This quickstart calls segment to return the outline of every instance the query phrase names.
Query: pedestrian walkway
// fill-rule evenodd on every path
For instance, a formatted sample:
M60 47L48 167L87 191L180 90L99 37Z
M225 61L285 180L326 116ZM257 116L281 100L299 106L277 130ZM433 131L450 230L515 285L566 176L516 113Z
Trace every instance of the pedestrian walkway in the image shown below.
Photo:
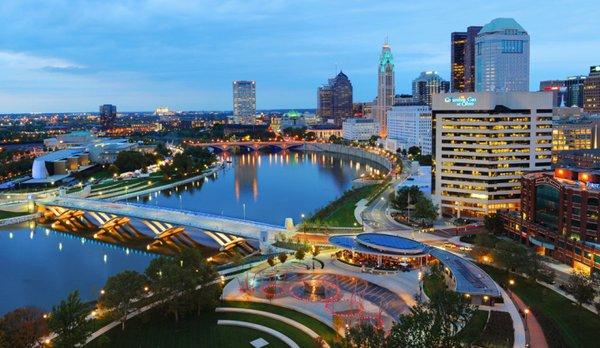
M521 314L525 319L525 327L527 340L530 347L541 348L545 348L549 347L542 329L534 314L518 296L513 293L509 293L511 298L519 310Z

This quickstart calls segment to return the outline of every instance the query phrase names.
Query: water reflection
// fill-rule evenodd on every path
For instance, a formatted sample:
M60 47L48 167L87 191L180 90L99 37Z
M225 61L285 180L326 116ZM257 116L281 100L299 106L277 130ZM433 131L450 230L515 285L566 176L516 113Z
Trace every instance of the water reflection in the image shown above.
M157 255L125 248L54 231L43 227L23 223L23 224L0 227L0 278L2 282L0 289L0 315L17 307L28 305L35 305L47 310L64 298L71 291L78 289L85 300L94 300L109 276L127 269L143 271L148 263Z
M285 218L290 217L298 222L302 213L307 215L339 196L352 186L352 181L362 174L375 171L379 169L367 162L352 157L322 153L310 153L286 151L272 153L254 152L235 155L223 154L231 163L223 170L203 181L172 189L134 199L152 205L193 210L232 217L243 218L282 225Z

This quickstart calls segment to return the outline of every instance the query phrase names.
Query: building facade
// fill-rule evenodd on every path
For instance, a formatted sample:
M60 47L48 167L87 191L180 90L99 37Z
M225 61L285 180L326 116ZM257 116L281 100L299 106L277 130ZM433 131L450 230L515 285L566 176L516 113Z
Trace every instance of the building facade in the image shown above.
M561 151L555 154L556 158L556 165L564 167L574 167L588 169L600 169L600 149L596 148L597 149L583 150L571 150Z
M564 82L566 90L565 95L565 106L570 107L576 106L581 108L583 105L583 88L586 76L572 76L567 78Z
M432 180L433 197L441 209L441 213L446 216L479 218L502 209L516 210L519 205L520 177L530 171L549 170L551 165L552 117L552 100L550 94L538 92L482 92L461 94L455 93L434 95L433 100L433 156L434 160Z
M450 87L450 83L441 78L436 71L425 71L420 74L420 76L413 80L412 84L413 100L417 102L431 106L433 95L439 93L447 93Z
M556 121L553 124L552 139L552 148L553 152L569 150L579 150L596 149L600 147L600 135L598 131L600 126L600 120L580 119L582 120L564 122Z
M394 63L391 48L387 42L383 46L379 61L378 70L378 90L377 95L373 109L373 115L375 120L378 125L379 133L381 137L387 137L387 111L394 105L395 93L395 86Z
M233 115L236 123L245 124L254 124L256 112L256 85L255 81L233 81Z
M317 140L327 141L333 136L337 138L342 138L342 128L334 125L314 125L308 127L307 132L311 132L315 134L316 141Z
M600 65L595 66L591 66L589 76L585 80L583 87L583 107L585 112L591 113L600 114Z
M565 80L546 80L544 81L540 81L539 90L548 93L552 93L553 97L553 107L559 107L564 104L565 100L566 91Z
M496 92L529 91L530 53L528 33L513 18L497 18L484 26L478 34L476 40L475 65L475 91L480 92Z
M325 85L319 87L317 93L317 116L321 118L325 122L333 119L333 90L329 84Z
M394 151L399 148L408 150L412 146L420 146L422 155L427 155L432 153L432 140L431 131L432 127L431 110L430 106L420 104L415 105L395 106L387 112L388 136L388 140L395 140Z
M543 172L527 174L523 178L521 184L522 188L521 195L520 212L502 212L501 216L506 231L513 238L535 248L537 252L554 258L570 265L576 269L588 274L600 271L600 229L598 224L600 213L600 172L580 169L566 168L557 168L552 172Z
M100 123L103 129L107 129L110 128L115 125L117 112L117 109L115 105L108 104L104 104L99 107L99 109Z
M450 90L453 92L473 92L475 89L475 40L477 35L482 28L481 26L469 26L466 32L453 32L451 35L451 69Z
M347 140L356 141L364 141L368 140L373 136L378 135L378 125L373 119L357 118L348 118L343 122L342 129L342 137Z

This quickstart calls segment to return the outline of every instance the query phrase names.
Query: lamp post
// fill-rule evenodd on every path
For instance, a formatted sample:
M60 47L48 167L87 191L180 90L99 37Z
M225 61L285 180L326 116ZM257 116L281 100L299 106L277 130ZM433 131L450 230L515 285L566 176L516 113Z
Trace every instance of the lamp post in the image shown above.
M243 205L243 218L245 221L246 217L246 207L245 203L241 204Z

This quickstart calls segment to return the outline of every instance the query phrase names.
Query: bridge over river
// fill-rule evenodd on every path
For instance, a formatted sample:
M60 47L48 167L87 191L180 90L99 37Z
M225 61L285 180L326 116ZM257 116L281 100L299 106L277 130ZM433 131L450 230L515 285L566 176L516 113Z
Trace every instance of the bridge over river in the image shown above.
M97 229L101 232L125 237L129 235L135 237L144 234L130 224L130 218L138 219L151 230L150 236L156 240L171 240L176 236L184 241L193 242L185 233L185 228L189 227L201 230L209 236L219 242L218 236L228 235L243 238L257 239L262 244L273 240L276 234L290 232L286 227L193 211L179 210L162 207L156 207L142 204L64 197L51 198L35 200L38 211L42 212L42 217L48 222L53 222L53 227L62 227L70 232L88 229ZM225 239L226 244L231 239Z

